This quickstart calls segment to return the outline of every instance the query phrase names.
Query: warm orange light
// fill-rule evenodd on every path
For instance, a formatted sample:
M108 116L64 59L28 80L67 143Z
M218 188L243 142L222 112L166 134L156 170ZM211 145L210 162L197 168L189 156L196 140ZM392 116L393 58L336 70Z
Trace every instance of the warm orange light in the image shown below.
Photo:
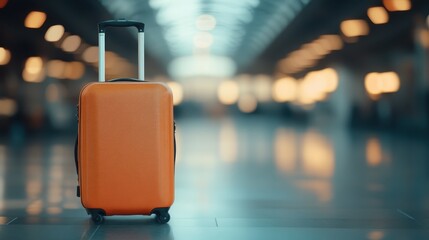
M60 79L64 78L64 74L65 68L66 63L60 60L50 60L47 64L47 75L50 77Z
M33 201L32 203L28 204L26 210L27 214L32 215L38 215L42 212L43 204L42 200L40 199Z
M367 74L365 78L365 87L368 93L372 95L377 95L383 93L391 93L396 92L399 90L400 86L400 80L398 75L394 72L390 72L378 73L373 72L368 74Z
M8 0L0 0L0 9L5 7L8 2Z
M82 56L83 60L89 63L94 63L98 62L98 47L93 46L88 48L84 51Z
M327 48L326 48L316 40L314 42L303 45L304 50L305 49L309 49L307 50L311 52L316 56L314 57L321 58L325 55L329 53L331 51Z
M337 89L339 80L338 77L338 75L335 69L331 68L327 68L317 72L319 73L319 77L324 81L323 90L325 92L329 93L333 92Z
M70 62L65 65L64 74L64 78L75 80L80 79L83 75L85 71L85 67L84 66L81 62L75 61L71 62Z
M106 70L119 70L118 67L118 63L124 60L114 52L110 51L106 51L105 54L105 66ZM91 54L96 58L98 57L97 52L98 54L98 48L94 49L96 50L90 49L91 50L86 49L91 52L92 52Z
M383 0L383 3L387 10L392 11L406 11L411 9L411 1L409 0Z
M56 25L52 26L46 31L45 36L45 40L49 42L55 42L59 40L60 40L64 33L64 27L61 25Z
M289 131L284 128L280 128L276 130L274 145L275 162L280 171L287 173L294 173L296 166L297 155L296 153L297 149L296 138L293 131Z
M309 72L304 78L298 85L297 97L296 99L298 104L303 105L310 105L316 102L325 100L328 96L328 94L333 92L337 89L339 80L337 72L331 68L327 68L322 70Z
M369 28L367 24L364 20L356 19L352 19L354 20L346 20L341 23L340 27L343 34L347 37L354 37L367 35L369 32Z
M307 61L309 60L315 59L315 57L312 53L312 52L307 49L303 48L302 48L293 52L292 52L290 56L295 59L297 61L309 62Z
M305 94L314 101L321 101L325 100L327 96L326 91L327 83L322 71L314 71L307 74L301 84L304 89Z
M26 62L25 65L24 70L22 74L24 80L28 82L40 82L43 80L44 76L43 62L41 58L42 57L29 57Z
M295 101L297 94L297 85L296 80L290 77L287 77L279 79L273 84L272 89L272 94L274 101L279 102Z
M340 36L336 35L322 35L317 41L323 45L324 47L325 48L331 51L334 50L341 50L343 46L343 41L342 41Z
M24 22L25 27L30 28L39 28L43 25L46 20L46 15L44 12L36 11L31 11L27 16Z
M374 230L370 231L367 235L367 238L370 240L380 240L384 239L385 235L384 231L382 230Z
M386 93L391 93L396 92L399 90L400 86L400 80L398 75L394 72L386 72L381 74L380 73L382 84L383 84L382 91Z
M418 32L418 39L422 46L426 48L429 48L429 31L425 29L420 29ZM428 17L428 24L429 22L429 15ZM428 25L429 27L429 24Z
M43 61L42 60L40 57L32 57L28 58L25 65L25 69L28 73L35 74L39 73L42 69L43 65Z
M335 156L331 142L322 135L314 131L310 131L303 136L302 149L302 157L303 165L304 172L310 176L329 178L333 176L335 167Z
M367 14L370 20L375 24L383 24L388 22L389 18L387 11L382 7L372 7L368 9Z
M11 58L11 56L10 51L2 47L0 47L0 65L4 65L8 64Z
M290 74L298 72L310 67L314 66L317 62L332 51L342 49L343 45L343 42L340 36L336 35L321 35L319 38L309 43L302 45L300 49L290 52L287 57L279 61L278 65L278 69L283 73Z
M378 75L378 73L370 73L365 76L365 87L368 93L373 95L377 95L381 93L382 93L382 89L380 87Z
M67 52L72 52L76 51L79 47L81 43L81 39L79 36L75 35L71 35L71 36L66 37L62 43L63 44L61 46L63 50Z
M173 103L175 106L180 104L183 100L183 88L181 84L177 82L170 81L166 83L170 88L172 90L173 96Z
M15 100L7 98L2 98L4 99L0 99L0 116L11 116L15 114L17 110L17 104Z
M369 166L377 166L381 164L383 157L381 146L381 145L378 139L374 138L370 138L367 143L366 146L366 156L367 162Z
M239 88L237 82L228 80L224 81L219 85L217 93L219 101L223 104L228 105L229 105L233 104L237 102L239 97Z
M301 105L311 105L315 103L316 101L314 98L314 94L313 96L314 91L313 87L309 83L309 81L301 80L298 85L298 88L296 102Z
M238 106L239 110L245 113L250 113L255 111L257 107L257 101L256 97L250 94L246 94L246 95L240 97L238 101Z

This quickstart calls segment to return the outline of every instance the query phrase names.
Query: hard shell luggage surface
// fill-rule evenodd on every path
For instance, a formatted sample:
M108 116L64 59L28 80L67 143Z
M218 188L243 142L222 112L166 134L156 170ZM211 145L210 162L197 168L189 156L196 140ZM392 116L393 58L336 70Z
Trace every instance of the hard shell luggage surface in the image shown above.
M171 104L171 93L163 84L147 83L124 83L95 83L88 86L83 90L80 98L79 157L82 205L89 209L103 208L107 215L120 214L131 214L135 213L148 214L155 208L171 206L173 199L174 174L173 145L173 123Z
M79 121L77 157L80 195L82 204L92 216L95 222L102 222L104 215L119 215L138 214L149 215L153 213L157 214L157 220L164 223L169 220L168 210L174 200L174 128L172 94L170 89L164 83L145 82L132 79L117 79L117 81L88 83L82 90L79 99ZM122 21L118 26L130 26L129 21ZM138 75L142 77L141 70Z

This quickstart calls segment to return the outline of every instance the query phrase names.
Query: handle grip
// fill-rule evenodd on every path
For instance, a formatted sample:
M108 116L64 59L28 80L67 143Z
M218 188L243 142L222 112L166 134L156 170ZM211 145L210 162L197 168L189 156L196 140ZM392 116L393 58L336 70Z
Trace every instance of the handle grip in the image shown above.
M144 27L145 27L144 23L139 22L130 20L120 19L118 20L109 20L101 22L98 25L98 29L99 33L104 33L107 27L136 27L139 32L144 32Z

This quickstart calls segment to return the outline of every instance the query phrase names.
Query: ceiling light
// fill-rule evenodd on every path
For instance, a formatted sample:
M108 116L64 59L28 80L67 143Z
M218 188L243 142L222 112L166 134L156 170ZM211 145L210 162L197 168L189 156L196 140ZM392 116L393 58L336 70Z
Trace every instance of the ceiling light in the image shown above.
M365 78L365 87L368 93L372 95L377 95L383 93L391 93L396 92L399 90L400 86L400 80L398 75L394 72L387 72L381 73L371 72L373 73L368 73Z
M51 26L46 32L45 36L45 40L49 42L55 42L59 40L60 40L64 33L64 27L61 25L53 25L55 26Z
M178 58L192 56L195 51L210 49L212 55L234 58L239 66L245 66L262 52L268 45L296 16L308 4L309 0L289 0L285 2L275 1L270 5L260 0L248 0L232 1L224 0L218 1L186 0L177 1L169 0L148 0L146 4L126 5L120 0L104 0L100 1L115 18L138 16L145 11L152 11L156 22L160 27L159 33L154 35L147 35L148 44L156 45L157 47L151 48L152 54L162 59L168 64ZM198 31L210 32L213 36L201 40ZM158 38L160 33L164 39Z
M279 79L273 84L272 88L272 92L273 100L277 102L282 102L293 101L296 99L297 95L297 83L295 79L290 77L287 77Z
M25 19L24 23L25 27L30 28L39 28L43 25L46 20L46 14L43 12L37 11L33 11L29 13Z
M84 51L82 56L83 60L89 63L94 63L98 62L98 47L93 46L88 48Z
M236 103L239 97L239 88L237 82L229 80L225 81L224 81L219 85L217 93L219 101L223 104L228 105L230 105Z
M250 113L255 111L257 107L258 103L256 97L250 94L247 94L239 98L238 105L239 110L245 113Z
M10 51L2 47L0 47L0 65L5 65L9 63L11 56Z
M379 78L378 73L372 72L373 73L368 73L365 77L364 83L365 87L365 88L369 94L373 95L377 95L383 92L379 83Z
M383 24L388 22L389 18L387 11L382 7L372 7L368 9L367 14L370 20L375 24Z
M383 3L387 10L392 11L406 11L411 9L411 1L409 0L383 0Z
M321 71L322 75L325 81L325 91L328 92L333 92L337 89L339 81L338 74L335 69L331 68L327 68Z
M31 74L35 74L39 73L42 69L43 65L43 61L42 61L41 57L29 57L26 62L25 67L25 71L26 71Z
M382 89L384 93L391 93L396 92L399 90L400 86L400 80L398 75L394 72L385 72L380 74L381 80L382 78L383 87Z
M342 48L343 46L343 42L340 37L341 36L329 34L331 35L321 35L319 39L317 40L316 41L320 43L323 47L330 51L343 49Z
M329 53L330 50L329 49L324 47L320 42L316 40L311 43L310 43L303 45L303 48L307 49L311 52L313 53L320 58Z
M81 39L79 36L75 35L71 35L64 39L61 46L64 51L68 52L72 52L76 51L79 47L81 43Z
M29 57L26 61L24 69L22 75L23 79L28 82L40 82L43 80L44 76L43 61L41 57Z
M354 37L366 35L369 33L369 28L367 24L364 20L356 19L352 19L354 20L346 20L341 23L340 27L343 34L347 37Z

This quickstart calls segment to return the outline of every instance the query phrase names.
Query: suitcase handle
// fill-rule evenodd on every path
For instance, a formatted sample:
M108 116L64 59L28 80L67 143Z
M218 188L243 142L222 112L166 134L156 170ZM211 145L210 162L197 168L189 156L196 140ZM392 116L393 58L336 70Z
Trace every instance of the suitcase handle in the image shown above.
M144 23L122 19L120 20L110 20L101 22L98 24L99 46L99 82L105 82L105 31L107 27L136 27L138 31L138 79L144 81Z
M145 27L144 23L140 22L122 19L118 19L120 20L111 20L100 22L98 25L98 29L99 33L105 32L105 29L108 27L136 27L139 32L144 32L144 27Z

